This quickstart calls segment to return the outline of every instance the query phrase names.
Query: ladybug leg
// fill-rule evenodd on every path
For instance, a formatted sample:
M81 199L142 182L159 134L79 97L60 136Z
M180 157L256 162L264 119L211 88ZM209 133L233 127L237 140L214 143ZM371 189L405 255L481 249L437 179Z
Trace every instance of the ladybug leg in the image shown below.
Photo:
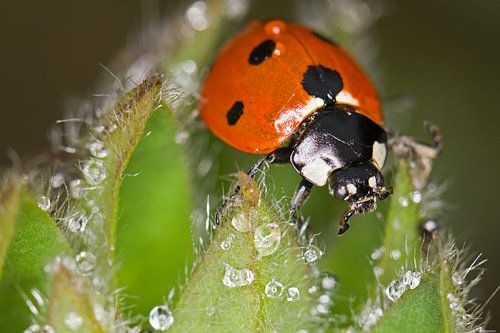
M304 178L299 184L297 188L291 201L290 212L290 223L294 224L298 224L299 229L302 223L298 218L298 213L300 209L301 209L308 198L312 189L314 185L310 182Z
M290 157L293 150L291 146L279 148L269 154L265 156L260 158L250 169L247 173L249 176L253 178L260 168L264 162L275 164L285 164L290 162Z

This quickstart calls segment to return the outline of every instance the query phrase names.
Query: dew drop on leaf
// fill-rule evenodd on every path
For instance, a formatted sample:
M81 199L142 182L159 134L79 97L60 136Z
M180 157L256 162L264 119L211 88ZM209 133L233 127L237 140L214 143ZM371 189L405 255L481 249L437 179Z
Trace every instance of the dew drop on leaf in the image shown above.
M50 198L45 196L41 196L39 199L38 203L38 207L44 211L48 212L51 208L51 202Z
M330 275L329 273L324 273L322 278L321 281L321 285L324 290L332 290L336 288L338 284L338 280L337 279L334 275Z
M157 330L165 331L174 323L174 319L172 311L165 305L160 305L162 306L157 306L153 308L150 312L149 317L149 322L152 327Z
M272 298L277 298L282 296L284 288L283 284L277 281L274 280L270 282L265 286L265 293L267 297Z
M416 271L406 271L403 277L403 282L405 286L411 289L414 289L418 287L420 283L421 279L421 273Z
M246 214L242 212L238 212L231 220L231 223L233 227L237 230L241 232L248 232L252 230L251 217Z
M108 152L103 143L97 140L89 143L88 147L91 154L93 156L97 158L104 158L107 156Z
M247 269L243 269L239 270L231 266L226 264L225 267L225 273L223 279L223 284L228 287L232 288L236 287L240 287L249 285L253 282L254 278L254 274L251 270Z
M85 191L82 180L80 179L75 179L70 181L69 188L71 196L76 199L83 197Z
M260 256L267 256L272 254L278 249L281 239L281 233L278 224L274 223L269 223L257 227L254 234L254 246Z
M78 270L81 274L85 276L90 275L93 270L94 270L96 263L96 257L92 253L85 251L83 251L76 255L76 263Z
M406 291L406 287L404 283L400 281L396 280L393 280L387 287L385 290L385 294L390 301L393 302L400 298L402 294Z
M299 289L295 287L291 287L287 289L286 296L287 301L294 301L298 299L299 299L300 295Z
M64 322L65 326L71 330L77 330L82 326L83 322L83 318L77 313L73 311L67 313L64 318Z
M317 246L313 245L310 245L304 250L303 254L303 258L307 264L312 264L310 265L317 263L320 259L323 253L322 252Z
M83 167L83 173L85 177L88 182L94 185L96 185L102 182L106 177L106 172L105 167L102 161L95 159L91 159L87 161L86 161Z
M55 333L55 331L53 327L49 325L47 325L41 326L37 324L33 324L25 330L24 329L24 333Z

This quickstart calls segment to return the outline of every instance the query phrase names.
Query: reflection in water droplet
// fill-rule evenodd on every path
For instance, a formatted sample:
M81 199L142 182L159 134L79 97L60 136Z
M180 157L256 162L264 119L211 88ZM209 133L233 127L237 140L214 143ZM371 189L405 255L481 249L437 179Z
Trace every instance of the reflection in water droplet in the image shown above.
M103 143L97 140L90 143L89 143L88 147L91 154L93 156L97 158L104 158L107 156L108 152Z
M239 212L231 219L231 223L235 229L241 232L248 232L252 230L252 226L251 221L252 223L250 216L249 216L243 212Z
M90 159L84 164L83 169L82 171L85 177L88 182L94 185L96 185L102 182L106 177L106 172L105 167L102 161L95 159Z
M45 196L41 196L39 199L38 203L38 207L44 211L48 212L51 208L51 202L50 198L49 198Z
M24 329L24 333L55 333L55 331L53 327L49 325L47 325L41 326L37 324L33 324L25 330Z
M52 188L57 188L63 185L65 180L64 177L65 176L61 173L57 173L50 178L50 183Z
M196 1L186 10L185 16L191 25L194 30L201 31L207 29L209 24L208 19L206 15L207 7L205 1Z
M225 9L225 13L229 18L234 19L244 15L248 10L249 5L249 1L247 0L227 0L226 3Z
M422 200L422 193L419 191L414 191L410 193L410 197L413 202L416 203L420 203Z
M393 280L388 286L385 290L385 294L389 300L393 302L400 298L402 294L406 291L406 287L404 283L400 281L397 280Z
M260 256L267 256L272 254L278 249L281 239L281 233L278 224L274 223L270 223L268 224L260 225L255 229L254 240L254 246Z
M421 279L421 273L416 271L406 271L403 277L403 284L407 287L411 289L414 289L418 287L420 283Z
M83 183L81 179L73 179L75 180L71 180L69 186L71 196L76 199L83 197L85 190L83 186Z
M76 263L78 270L81 274L85 276L91 274L91 273L94 269L96 264L96 258L92 253L84 251L83 251L76 255Z
M333 290L338 285L338 281L336 277L327 273L324 273L324 275L321 281L321 285L323 289L328 290Z
M402 207L408 207L409 203L409 199L406 197L402 196L398 198L398 201Z
M322 252L317 246L313 245L309 245L305 250L303 254L303 258L307 264L314 264L318 262L321 257L323 253Z
M381 259L382 256L385 250L384 246L381 246L377 248L371 253L371 256L370 256L372 260L377 260Z
M247 269L243 269L239 270L231 266L226 264L225 267L225 273L223 279L223 284L228 287L232 288L236 287L240 287L249 285L253 282L254 278L254 274L251 270Z
M295 287L291 287L287 289L286 297L287 301L294 301L298 299L299 299L300 295L299 289Z
M360 316L359 321L360 326L362 327L364 331L369 332L378 322L382 316L383 315L383 311L380 307L372 308L368 306L363 309Z
M265 293L267 297L272 298L277 298L282 296L284 288L283 284L277 281L274 280L270 282L265 286Z
M160 305L162 306L157 306L153 308L150 312L149 317L149 322L152 327L157 330L165 331L173 324L174 320L173 314L171 310L165 305Z
M77 313L72 311L72 312L67 313L65 317L64 318L64 322L65 326L71 330L76 330L80 328L82 326L83 322L83 318Z
M236 237L232 234L229 234L226 238L226 239L221 242L220 246L222 249L226 251L230 249L232 245L232 243L235 238Z
M68 230L74 233L79 232L83 232L85 229L88 223L88 218L84 215L78 212L72 216L69 217L67 221L67 226Z
M400 250L396 249L390 251L390 258L394 260L398 260L401 256L401 254Z

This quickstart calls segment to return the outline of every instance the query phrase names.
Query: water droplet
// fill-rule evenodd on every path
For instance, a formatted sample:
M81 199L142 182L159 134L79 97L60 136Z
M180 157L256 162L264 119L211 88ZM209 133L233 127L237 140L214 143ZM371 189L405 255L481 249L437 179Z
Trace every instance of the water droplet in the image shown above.
M265 293L267 297L272 298L277 298L282 296L284 288L283 284L277 281L274 280L266 284L265 289Z
M373 269L374 275L377 277L381 277L384 273L384 269L381 267L375 266Z
M152 327L157 330L165 331L173 324L174 320L173 314L171 310L165 305L160 305L162 306L157 306L153 308L150 312L149 317L149 322Z
M321 285L323 289L328 290L332 290L337 287L338 283L338 281L336 277L327 273L324 273L324 274L321 281Z
M408 207L409 203L409 199L406 197L402 196L398 198L398 200L399 204L403 207Z
M94 270L96 263L96 257L92 253L85 251L83 251L76 255L76 262L78 270L82 275L86 276L90 274Z
M73 311L68 313L67 313L64 319L64 324L71 330L76 330L80 328L82 326L83 322L83 318L77 313Z
M454 272L452 275L452 280L455 286L458 287L462 286L465 282L463 275L464 274L462 274L458 272Z
M41 326L37 324L33 324L25 330L24 329L24 333L55 333L55 331L53 327L49 325L47 325Z
M52 188L58 188L64 184L65 178L64 180L64 175L61 173L57 173L50 178L50 183Z
M323 253L322 252L317 246L313 245L309 245L305 250L303 253L303 258L307 264L314 264L318 262L321 257Z
M403 282L405 286L411 289L414 289L418 287L420 283L421 279L421 273L416 271L407 271L403 276Z
M231 219L231 223L235 229L241 232L248 232L252 230L252 223L250 216L249 216L243 212L239 212Z
M385 250L384 246L380 246L372 252L370 256L372 260L377 260L381 259L385 251Z
M234 19L244 15L248 10L249 6L249 1L247 0L227 0L226 3L225 9L225 13L229 18Z
M52 203L51 202L50 198L45 196L41 196L39 199L38 203L38 207L44 211L48 212L49 211L50 211Z
M213 159L211 158L203 158L199 163L197 167L197 172L200 177L207 175L211 168L213 163Z
M34 299L35 299L39 306L43 306L44 304L45 303L41 293L37 288L33 288L31 291L31 293Z
M177 131L175 137L175 141L176 143L181 145L186 143L187 142L189 138L189 134L187 130L186 132L185 130L183 131Z
M447 298L449 302L449 306L451 310L456 311L460 309L460 306L458 298L453 295L452 293L448 293L447 296Z
M268 224L261 225L256 228L254 236L254 246L260 256L267 256L272 254L278 249L281 239L281 233L278 224L274 223L270 223Z
M83 232L85 229L88 223L88 218L84 215L80 213L77 213L72 216L69 217L67 221L67 226L68 230L74 233L79 232Z
M191 25L193 29L198 31L202 31L208 28L208 20L206 16L207 7L205 2L201 1L196 1L186 10L185 16Z
M371 327L372 329L378 322L382 316L383 315L383 311L381 308L377 307L375 308L368 307L364 308L360 316L359 322L362 327L364 331L371 331Z
M291 287L287 289L286 297L287 301L294 301L298 299L299 299L300 295L299 289L295 287Z
M423 222L422 227L424 230L425 231L429 233L433 233L437 230L439 229L439 225L437 221L430 219Z
M108 320L107 321L106 311L103 305L98 303L93 305L93 312L96 319L98 321L103 324L107 324Z
M213 307L210 306L206 308L205 311L207 315L208 316L210 317L214 315L216 311L216 309L217 308Z
M422 193L419 191L414 191L410 193L410 197L413 202L418 204L419 203L422 201Z
M235 238L236 237L232 234L229 234L226 238L226 239L221 242L220 246L222 249L226 251L230 249L232 245L232 243Z
M405 284L400 281L397 280L393 280L388 286L385 290L385 294L390 301L393 302L400 298L402 294L406 291L406 287Z
M243 269L239 270L231 266L226 264L225 267L225 273L223 279L223 284L231 288L245 286L249 285L253 282L254 278L254 274L251 270L247 269Z
M85 193L85 191L82 180L80 179L73 179L75 180L71 180L69 186L71 196L76 199L83 197L83 196Z
M401 256L401 251L397 249L395 249L390 251L390 258L394 260L398 260Z
M88 182L94 185L101 183L106 177L106 172L105 167L102 161L95 159L89 159L84 165L82 170L85 177Z
M102 142L96 140L90 143L89 143L88 147L91 154L93 156L97 158L104 158L106 157L108 153L107 150Z

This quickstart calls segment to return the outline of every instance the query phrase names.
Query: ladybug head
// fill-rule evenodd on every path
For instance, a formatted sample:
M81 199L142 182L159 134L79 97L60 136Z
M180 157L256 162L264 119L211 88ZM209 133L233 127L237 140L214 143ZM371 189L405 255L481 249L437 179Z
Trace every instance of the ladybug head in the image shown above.
M376 207L376 198L382 200L386 198L392 193L392 189L384 187L384 180L383 176L377 167L370 162L367 162L337 170L332 173L329 179L329 193L339 200L350 201L349 209L344 213L339 234L345 232L348 227L348 221L351 216L355 214L361 214L373 211Z

